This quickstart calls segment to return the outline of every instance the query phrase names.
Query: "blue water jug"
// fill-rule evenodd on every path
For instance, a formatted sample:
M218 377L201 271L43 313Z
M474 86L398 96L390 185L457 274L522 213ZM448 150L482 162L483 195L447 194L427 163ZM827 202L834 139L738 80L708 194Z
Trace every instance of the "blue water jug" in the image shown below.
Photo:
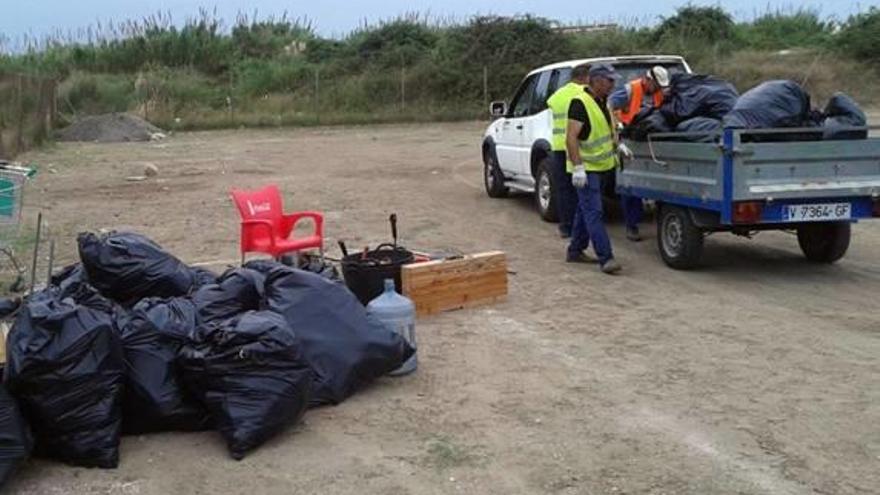
M411 300L397 293L395 289L395 283L393 279L385 279L384 284L385 288L383 293L367 304L367 313L377 318L387 328L399 334L415 349L417 349L415 333L415 305ZM415 353L399 368L388 374L394 376L406 375L416 370L417 366L417 353Z

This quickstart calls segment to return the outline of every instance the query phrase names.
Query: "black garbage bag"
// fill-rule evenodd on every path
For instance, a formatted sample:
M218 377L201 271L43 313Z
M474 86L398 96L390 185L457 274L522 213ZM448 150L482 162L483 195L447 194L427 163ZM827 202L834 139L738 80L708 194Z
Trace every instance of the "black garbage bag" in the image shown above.
M58 287L70 283L75 283L88 282L87 276L81 263L74 263L53 274L50 278L50 285Z
M7 340L7 363L4 380L7 390L16 398L29 421L36 440L36 454L57 459L78 466L112 468L117 467L124 374L122 351L112 315L75 303L70 298L62 299L51 289L32 296L20 310Z
M144 299L133 308L127 322L119 329L125 358L126 384L123 405L123 432L128 435L162 431L199 431L210 427L209 417L203 406L186 390L176 358L181 348L194 334L197 324L196 306L190 301L182 298L166 299Z
M867 125L867 119L866 115L855 101L846 94L838 92L830 98L824 110L825 119L822 124L824 131L823 139L828 140L841 140L866 139L868 135L868 130L848 130L847 127L862 127Z
M817 127L821 125L821 114L812 110L810 96L798 83L788 80L777 80L763 83L749 90L740 97L732 110L724 117L722 124L724 128L747 129L796 128ZM757 134L745 134L742 141L751 142L813 141L822 139L822 130L812 131L807 130L781 133Z
M701 117L696 117L681 122L675 127L675 132L684 133L700 133L687 136L681 136L676 139L689 142L701 142L705 143L718 142L722 128L721 121L715 118Z
M33 440L27 424L16 401L7 392L4 387L0 386L0 490L4 486L18 466L29 456L33 446Z
M261 263L247 267L266 270L265 307L283 315L302 343L304 354L315 374L311 405L338 404L374 380L398 368L415 352L402 337L368 316L356 296L345 287L317 275L278 264Z
M21 305L21 298L17 297L7 297L3 298L0 298L0 320L6 319L14 316Z
M298 258L297 264L297 268L309 272L317 274L332 281L340 283L345 283L336 266L318 256L304 254Z
M206 269L199 267L189 267L193 278L194 284L194 288L202 287L202 286L216 283L218 278L216 274Z
M132 305L141 299L149 297L174 297L186 295L194 285L194 278L192 270L175 257L164 251L150 239L135 233L114 232L100 236L92 233L81 233L78 238L79 252L89 282L103 294L123 304Z
M733 85L726 81L709 75L679 73L672 76L668 95L660 109L669 124L674 127L683 121L699 117L718 119L722 118L731 111L737 101L739 94Z
M631 124L625 127L622 136L638 141L647 141L649 134L673 132L673 128L667 121L664 115L656 109L652 108L646 108L636 115Z
M84 268L80 263L68 267L50 278L50 290L61 299L70 298L76 303L117 316L123 313L124 309L116 303L105 297L94 287L90 284Z
M226 320L246 311L259 309L263 298L265 277L261 272L246 268L232 268L225 273L213 284L209 284L201 287L194 292L191 297L196 307L200 320L204 322L209 322L217 320Z
M190 390L206 405L216 426L226 440L231 456L235 459L242 459L246 452L257 447L300 418L308 404L313 374L302 354L297 337L280 314L267 311L245 313L225 322L207 324L198 328L194 340L182 348L179 358L184 371L184 378Z

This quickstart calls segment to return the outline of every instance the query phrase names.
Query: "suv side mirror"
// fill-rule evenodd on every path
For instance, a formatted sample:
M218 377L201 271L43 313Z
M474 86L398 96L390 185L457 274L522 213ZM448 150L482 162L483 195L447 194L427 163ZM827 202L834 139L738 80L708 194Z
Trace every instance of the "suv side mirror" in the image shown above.
M490 105L490 115L494 117L502 117L507 114L507 110L506 103L503 101L493 101Z

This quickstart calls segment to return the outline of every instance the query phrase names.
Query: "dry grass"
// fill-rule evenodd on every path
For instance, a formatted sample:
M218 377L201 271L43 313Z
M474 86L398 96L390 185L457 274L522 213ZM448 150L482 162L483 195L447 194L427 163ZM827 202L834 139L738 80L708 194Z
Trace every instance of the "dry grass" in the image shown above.
M803 84L810 93L815 106L821 106L834 92L841 91L850 95L864 106L880 104L880 87L873 83L879 74L871 66L842 58L830 53L805 50L795 50L780 52L767 52L745 51L738 52L722 60L717 60L708 67L697 67L696 70L710 72L731 82L742 92L763 81L775 79L791 79Z

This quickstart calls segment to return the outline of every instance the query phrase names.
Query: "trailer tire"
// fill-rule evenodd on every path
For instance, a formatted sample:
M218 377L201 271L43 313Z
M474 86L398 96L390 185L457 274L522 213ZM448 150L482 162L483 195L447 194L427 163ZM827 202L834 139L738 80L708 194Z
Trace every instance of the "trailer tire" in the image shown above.
M810 262L832 264L842 258L848 249L851 237L851 224L847 222L823 222L807 224L798 227L797 232L798 242L802 251Z
M553 163L551 157L544 157L539 162L536 173L535 198L535 203L541 217L544 221L554 223L559 221L558 208L557 203L558 199L557 192L559 188L556 183L556 178L553 172Z
M681 207L669 205L661 205L657 217L657 236L658 248L664 262L671 268L682 270L692 269L698 265L702 255L704 240L704 232L696 226L688 210Z

